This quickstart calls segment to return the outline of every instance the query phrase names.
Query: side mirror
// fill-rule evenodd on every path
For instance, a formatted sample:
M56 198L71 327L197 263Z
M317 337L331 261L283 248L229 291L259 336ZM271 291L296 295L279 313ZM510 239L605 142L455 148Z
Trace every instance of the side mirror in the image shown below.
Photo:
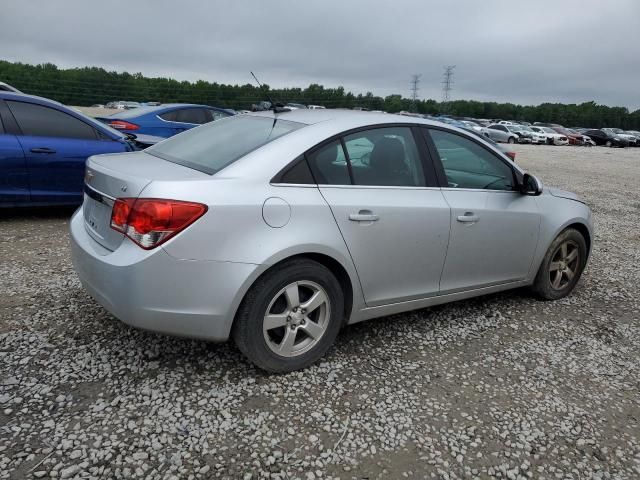
M522 183L520 187L521 194L533 196L537 196L541 195L543 191L543 187L542 183L539 179L532 175L525 173L523 177Z

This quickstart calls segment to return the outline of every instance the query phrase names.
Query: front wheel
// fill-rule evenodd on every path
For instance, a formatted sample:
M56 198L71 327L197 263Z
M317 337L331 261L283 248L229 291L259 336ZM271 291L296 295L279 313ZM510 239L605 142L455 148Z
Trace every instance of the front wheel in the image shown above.
M515 137L509 137L508 139L508 143L511 144L517 143L516 142L516 141Z
M607 141L605 145L607 146L605 147L612 147L613 145L611 141Z
M555 300L567 296L575 287L586 265L587 255L587 247L585 239L579 231L570 228L562 232L551 244L542 262L533 285L534 292L544 300Z
M340 329L344 315L344 294L338 281L328 269L315 261L299 259L285 263L268 272L256 282L248 292L239 309L232 333L236 344L243 354L259 368L272 372L287 372L307 367L322 357L332 345Z

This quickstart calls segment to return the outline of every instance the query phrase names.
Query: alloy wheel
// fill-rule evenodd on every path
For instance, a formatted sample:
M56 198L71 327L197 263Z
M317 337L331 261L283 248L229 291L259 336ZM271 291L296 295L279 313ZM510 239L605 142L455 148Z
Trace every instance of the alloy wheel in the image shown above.
M263 333L267 346L276 354L285 357L292 357L303 354L313 348L319 341L326 331L330 321L331 309L329 297L324 288L314 282L308 281L298 281L289 284L277 292L269 304L263 319Z
M571 283L578 271L580 263L580 253L578 245L571 240L567 240L559 245L553 254L549 266L549 278L552 288L556 290L561 290Z

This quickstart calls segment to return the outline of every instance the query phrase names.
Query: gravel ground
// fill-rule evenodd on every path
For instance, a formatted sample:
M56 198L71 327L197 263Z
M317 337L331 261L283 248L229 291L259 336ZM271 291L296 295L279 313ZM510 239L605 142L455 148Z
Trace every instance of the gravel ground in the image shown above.
M640 336L638 295L640 239L636 216L640 215L640 149L516 146L518 161L549 184L579 192L594 210L596 233L592 260L573 295L549 304L535 300L525 291L515 291L367 322L346 328L324 361L304 371L278 376L264 374L249 366L233 346L170 338L128 328L113 318L86 295L72 271L67 236L69 210L0 211L0 478L158 478L191 479L220 478L343 478L543 478L547 479L640 478Z

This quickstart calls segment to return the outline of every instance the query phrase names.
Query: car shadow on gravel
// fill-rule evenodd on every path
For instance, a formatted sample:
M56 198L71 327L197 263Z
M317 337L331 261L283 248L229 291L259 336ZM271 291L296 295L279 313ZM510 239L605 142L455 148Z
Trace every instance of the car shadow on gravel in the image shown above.
M37 220L52 220L69 219L78 207L74 206L63 206L59 207L32 207L10 208L0 208L0 222L5 221L15 221L26 220L30 221Z

